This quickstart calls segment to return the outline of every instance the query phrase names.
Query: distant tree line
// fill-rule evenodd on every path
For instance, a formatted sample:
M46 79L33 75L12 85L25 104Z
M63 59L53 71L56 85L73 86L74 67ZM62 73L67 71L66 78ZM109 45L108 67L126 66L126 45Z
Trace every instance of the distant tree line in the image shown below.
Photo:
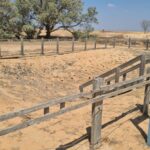
M95 7L92 7L88 8L85 12L84 7L84 5L82 1L83 0L14 0L1 0L0 5L0 38L20 38L22 32L26 33L27 38L33 38L38 37L42 30L43 29L47 30L46 31L46 38L50 38L51 37L51 33L61 28L62 28L69 31L70 32L75 36L79 36L81 33L81 28L88 37L89 31L90 33L93 29L92 25L98 23L97 15L98 13Z

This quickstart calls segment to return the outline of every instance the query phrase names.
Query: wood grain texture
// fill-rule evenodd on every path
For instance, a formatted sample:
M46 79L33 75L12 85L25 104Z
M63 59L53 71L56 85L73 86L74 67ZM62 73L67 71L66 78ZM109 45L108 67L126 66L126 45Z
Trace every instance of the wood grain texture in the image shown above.
M103 105L103 101L98 102L94 103L92 105L92 117L91 132L91 136L90 140L91 138L90 144L92 145L90 146L93 150L94 149L100 145L101 140L101 136L102 120L102 113ZM104 79L100 78L96 78L94 81L94 83L93 90L95 91L100 90L100 85L101 87L104 83ZM93 98L97 96L96 93L93 96ZM102 94L101 92L100 94Z

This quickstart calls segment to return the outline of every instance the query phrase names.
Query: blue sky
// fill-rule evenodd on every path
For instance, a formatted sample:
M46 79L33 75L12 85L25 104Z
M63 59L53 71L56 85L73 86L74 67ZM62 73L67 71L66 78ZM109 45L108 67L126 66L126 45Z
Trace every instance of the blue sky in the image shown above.
M142 30L140 24L142 20L150 20L150 0L83 0L86 8L91 6L95 6L97 9L99 13L98 18L100 22L100 24L96 26L97 29L101 29L119 31L121 30L126 31L137 31Z

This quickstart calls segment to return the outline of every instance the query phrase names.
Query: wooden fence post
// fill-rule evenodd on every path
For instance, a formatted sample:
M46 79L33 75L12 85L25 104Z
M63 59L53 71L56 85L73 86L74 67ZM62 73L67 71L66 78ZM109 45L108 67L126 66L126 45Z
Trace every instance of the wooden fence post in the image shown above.
M108 80L107 85L110 85L111 83L111 81L109 81Z
M65 107L65 102L61 103L60 104L60 109L66 108Z
M147 145L150 146L150 117L149 119L148 128L147 141Z
M42 38L41 41L41 55L44 55L44 38Z
M73 36L72 41L72 52L74 52L75 40Z
M23 57L24 53L24 40L25 39L21 38L21 54Z
M49 107L45 107L47 108L44 108L44 115L48 113L49 113Z
M113 42L113 48L117 47L116 46L116 39L114 37Z
M105 42L105 50L107 47L107 43L108 41L106 37Z
M139 77L140 76L144 75L145 69L146 60L145 55L142 55L140 59L141 61L139 73Z
M128 48L131 48L131 38L129 38L128 41Z
M144 99L143 110L143 114L150 116L149 106L150 100L150 84L147 84L145 87L145 92ZM150 74L150 67L148 68L147 69L147 74ZM150 78L147 78L147 80L150 80Z
M126 81L126 78L127 74L125 74L127 73L123 74L123 81Z
M116 68L115 81L115 83L118 83L119 82L120 74L120 68L118 68L120 67Z
M102 113L103 105L103 101L102 101L92 104L92 118L91 133L90 149L93 150L94 150L100 146L101 142L101 137L102 121ZM96 90L100 90L100 86L102 86L104 82L105 81L101 78L96 78L94 81L93 88L94 92ZM93 98L97 96L96 92L94 95L93 93Z
M149 39L147 39L146 42L146 50L150 49L149 48Z
M87 38L85 38L85 46L84 50L87 50Z
M95 37L94 46L95 51L97 48L97 39Z
M59 38L57 38L57 46L56 49L58 55L59 53Z
M2 51L0 46L0 59L2 56Z

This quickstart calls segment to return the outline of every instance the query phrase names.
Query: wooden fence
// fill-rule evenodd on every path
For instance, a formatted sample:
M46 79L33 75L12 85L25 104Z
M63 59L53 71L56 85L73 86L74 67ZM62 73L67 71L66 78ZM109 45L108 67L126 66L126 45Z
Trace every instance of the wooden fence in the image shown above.
M56 38L58 39L52 39L48 40L43 38L42 39L36 40L26 40L22 39L19 41L0 41L0 56L1 60L2 58L21 57L29 56L44 55L57 55L61 54L77 52L80 51L95 50L101 47L96 46L99 44L96 41L96 39L91 40L87 40L87 38L78 41L73 38L72 39L67 41L62 39ZM12 45L16 46L15 47L14 49ZM33 44L37 43L36 44L36 45ZM10 43L10 47L9 45Z
M122 77L124 78L121 80L125 81L127 77L127 74L135 70L139 69L139 76L143 75L145 70L145 64L149 62L147 61L146 63L145 56L143 55L141 55L137 57L113 69L99 76L97 76L97 78L100 77L100 78L104 78L107 83L107 84L111 84L111 82L115 81L115 83L119 82L121 76ZM91 85L92 83L93 85L93 80L89 80L89 81L85 83L80 86L80 91L83 92L83 88L84 88Z
M97 37L97 42L106 45L103 47L108 48L108 46L110 46L114 48L118 46L124 46L130 49L130 48L134 47L133 48L137 46L139 47L140 46L146 49L147 50L149 49L149 45L150 41L149 39L145 39L131 38L132 37L127 38L119 37L121 38L117 37L99 37L98 39Z
M101 37L99 38L87 39L87 38L76 41L73 37L72 40L64 41L63 40L58 38L56 39L49 40L41 38L43 39L39 40L28 40L20 39L22 40L15 42L14 40L14 44L15 44L19 42L17 49L15 52L13 52L15 48L11 47L10 46L11 51L6 48L3 47L8 47L10 43L9 41L7 42L0 41L0 58L22 57L27 56L34 56L38 54L41 55L55 55L67 53L72 53L76 51L84 51L89 50L104 49L111 48L109 47L115 48L118 46L122 46L126 47L130 49L132 47L136 47L137 44L139 49L140 45L141 45L141 47L147 50L149 49L149 39L139 39L131 38L127 39L121 38L123 39L115 38L116 37L112 38ZM38 42L39 46L36 50L30 50L29 45L29 43L27 44L26 42L31 42L33 45L30 46L34 46L35 43L33 42ZM53 49L51 43L54 42L55 44ZM49 46L47 49L46 47L48 41L49 42ZM65 47L63 48L63 45L69 45L69 47ZM3 44L4 42L6 46L2 46ZM61 50L63 49L67 49L65 50Z
M103 74L94 78L94 79L89 81L85 83L80 86L80 91L79 93L61 98L49 100L50 101L40 104L39 104L30 108L24 109L17 111L4 114L0 116L0 122L6 121L10 119L23 116L39 110L43 110L43 115L33 119L30 119L21 123L17 124L13 126L7 127L4 129L0 130L0 137L7 134L27 127L54 118L58 116L66 113L86 106L92 104L92 116L90 146L90 150L95 150L101 143L101 136L102 120L103 102L108 98L112 98L121 94L124 94L132 90L140 87L145 86L145 96L143 104L143 114L149 114L149 110L150 94L150 68L147 68L147 72L145 74L146 63L147 65L150 61L145 59L145 55L141 55ZM137 77L127 78L129 73L134 71L136 69L139 73ZM61 108L55 112L51 112L49 108L54 107L54 105ZM75 101L79 102L67 107L66 103L71 102L75 102ZM85 92L84 89L91 85L93 89Z

